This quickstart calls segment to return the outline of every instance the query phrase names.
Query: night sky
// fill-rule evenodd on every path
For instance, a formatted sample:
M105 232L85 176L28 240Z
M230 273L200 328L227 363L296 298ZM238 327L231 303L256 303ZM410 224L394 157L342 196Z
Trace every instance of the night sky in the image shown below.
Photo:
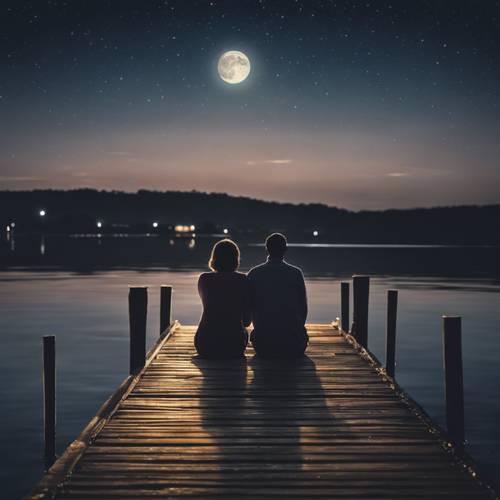
M89 187L133 191L139 189L215 191L275 200L301 202L317 201L353 209L500 203L500 2L490 0L348 1L238 0L216 1L39 0L2 2L0 20L0 189ZM217 72L218 58L227 50L243 51L253 65L249 78L239 85L223 83Z

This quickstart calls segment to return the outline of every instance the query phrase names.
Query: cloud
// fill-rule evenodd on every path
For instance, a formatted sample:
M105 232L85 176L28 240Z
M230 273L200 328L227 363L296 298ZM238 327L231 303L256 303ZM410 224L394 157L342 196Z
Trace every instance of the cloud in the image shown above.
M387 174L385 174L389 177L408 177L413 175L407 172L392 172Z
M131 153L130 152L122 151L112 151L108 153L108 154L112 156L117 156L126 157L131 155Z
M292 162L292 160L290 159L274 159L270 160L265 160L265 163L272 164L288 164Z
M291 159L268 159L266 160L260 160L258 161L250 160L245 163L248 165L260 165L264 164L281 165L293 163Z
M449 169L445 169L422 167L409 167L408 169L401 171L397 171L386 173L385 176L394 178L413 177L417 178L438 177L452 175L453 171Z

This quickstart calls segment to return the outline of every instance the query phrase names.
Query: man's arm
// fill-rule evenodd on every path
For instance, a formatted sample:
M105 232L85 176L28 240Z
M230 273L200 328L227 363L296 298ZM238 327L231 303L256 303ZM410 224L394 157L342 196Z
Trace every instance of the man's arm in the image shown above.
M303 274L300 270L298 273L298 279L299 301L299 316L302 322L305 324L307 319L308 311L307 293Z

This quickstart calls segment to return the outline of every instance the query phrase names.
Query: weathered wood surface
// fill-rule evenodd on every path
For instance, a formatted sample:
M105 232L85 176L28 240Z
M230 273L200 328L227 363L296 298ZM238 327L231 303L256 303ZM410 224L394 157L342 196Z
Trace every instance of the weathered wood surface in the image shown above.
M473 474L444 449L438 434L396 392L393 385L338 332L327 325L308 325L311 339L307 357L298 361L280 362L257 359L249 349L247 359L218 362L196 359L193 345L194 327L178 327L149 364L131 390L101 428L56 493L58 499L228 498L243 498L430 499L478 499L495 498L493 492L476 480Z

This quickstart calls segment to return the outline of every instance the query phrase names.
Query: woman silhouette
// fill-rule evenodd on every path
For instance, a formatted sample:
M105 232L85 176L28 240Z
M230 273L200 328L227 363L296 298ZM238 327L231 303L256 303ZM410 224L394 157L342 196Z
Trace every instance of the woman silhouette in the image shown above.
M209 266L212 271L200 275L198 282L198 290L203 306L203 313L195 337L195 346L199 355L206 358L228 358L241 357L244 353L248 340L248 334L245 327L249 326L251 322L249 285L245 274L237 272L240 260L240 252L238 246L232 241L227 238L214 244L209 262Z

